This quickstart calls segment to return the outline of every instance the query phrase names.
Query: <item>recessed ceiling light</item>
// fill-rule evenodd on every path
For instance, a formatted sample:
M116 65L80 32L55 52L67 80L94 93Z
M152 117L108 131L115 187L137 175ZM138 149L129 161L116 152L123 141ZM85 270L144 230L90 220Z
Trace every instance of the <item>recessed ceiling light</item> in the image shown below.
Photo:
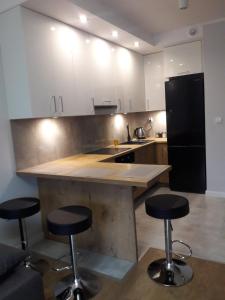
M56 29L53 25L50 29L51 31L55 31Z
M118 31L114 30L112 32L112 37L117 38L118 38Z
M89 44L90 43L90 39L86 39L86 44Z
M181 67L185 64L182 63L180 63L179 66Z
M79 19L80 17L80 21L82 24L86 24L87 22L87 16L82 14L83 15L80 15Z
M170 62L174 62L174 59L170 59Z
M140 46L138 41L135 41L134 44L135 47L138 48Z

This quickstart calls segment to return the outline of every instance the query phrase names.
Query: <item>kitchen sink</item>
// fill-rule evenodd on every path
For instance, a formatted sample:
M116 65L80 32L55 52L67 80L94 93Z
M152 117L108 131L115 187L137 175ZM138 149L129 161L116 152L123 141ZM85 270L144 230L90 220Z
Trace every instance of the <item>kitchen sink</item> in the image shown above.
M136 140L134 141L129 141L121 143L119 144L122 145L130 145L128 144L132 145L133 144L134 145L145 144L150 142L154 140Z

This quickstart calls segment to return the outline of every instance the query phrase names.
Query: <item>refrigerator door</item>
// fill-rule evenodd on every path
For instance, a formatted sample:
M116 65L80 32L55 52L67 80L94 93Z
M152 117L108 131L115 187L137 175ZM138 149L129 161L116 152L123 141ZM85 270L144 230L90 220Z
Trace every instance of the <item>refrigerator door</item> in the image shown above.
M206 187L206 178L205 155L205 146L195 147L180 147L168 147L168 156L169 164L172 165L172 170L169 175L170 188L173 190L179 191L199 193L205 193Z
M189 75L170 78L170 80L165 83L166 93L166 101L167 123L167 132L168 144L173 146L177 145L180 146L205 145L205 120L204 97L204 77L202 73L200 74L195 74Z

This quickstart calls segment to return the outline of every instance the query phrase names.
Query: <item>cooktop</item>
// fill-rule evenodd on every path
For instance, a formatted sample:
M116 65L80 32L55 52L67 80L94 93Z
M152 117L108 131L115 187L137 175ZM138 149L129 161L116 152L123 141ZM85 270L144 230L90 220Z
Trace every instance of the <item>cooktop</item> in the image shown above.
M105 154L114 155L125 151L128 150L133 149L131 148L103 148L96 150L86 153L89 154Z

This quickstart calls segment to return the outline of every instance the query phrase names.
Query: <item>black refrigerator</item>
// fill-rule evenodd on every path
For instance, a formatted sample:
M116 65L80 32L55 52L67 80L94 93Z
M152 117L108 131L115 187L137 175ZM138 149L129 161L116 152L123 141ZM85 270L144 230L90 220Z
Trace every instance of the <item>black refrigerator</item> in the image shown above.
M169 182L171 190L198 193L205 193L206 187L206 166L205 143L205 119L204 96L204 74L202 73L175 77L170 78L165 84L166 96L167 135L168 141L168 161L171 166L172 164L172 170L169 175Z

